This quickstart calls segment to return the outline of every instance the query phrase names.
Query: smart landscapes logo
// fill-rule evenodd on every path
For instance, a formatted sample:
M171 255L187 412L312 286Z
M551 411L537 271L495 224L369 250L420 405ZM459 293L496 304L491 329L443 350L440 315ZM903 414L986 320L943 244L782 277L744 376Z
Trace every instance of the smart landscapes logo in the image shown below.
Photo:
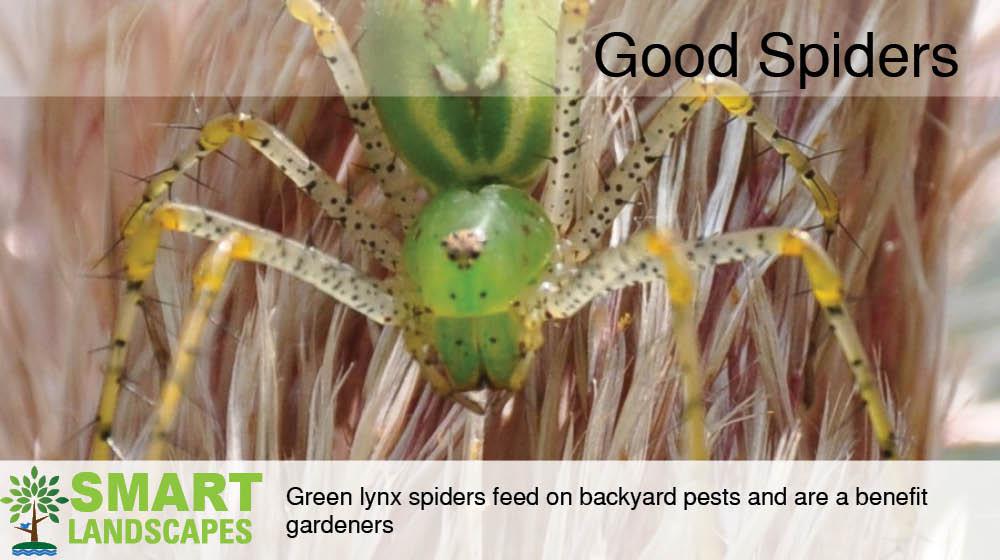
M70 485L74 495L68 498L60 495L59 476L40 475L37 467L32 467L29 474L10 476L11 487L0 503L8 505L13 529L29 536L29 540L12 545L12 556L57 556L57 545L40 540L40 526L51 534L50 524L59 524L61 515L66 515L66 545L130 545L142 543L150 545L221 544L246 544L252 541L252 522L247 516L252 510L253 485L263 482L263 473L186 473L168 472L102 473L83 471L73 474Z
M15 544L12 549L13 556L57 556L57 547L50 543L39 540L39 526L46 521L58 524L60 520L59 515L60 505L65 505L69 500L65 497L59 496L60 491L56 486L59 476L48 478L44 475L40 476L37 467L31 467L30 476L26 474L21 477L10 476L11 487L8 495L0 499L0 503L9 505L10 516L9 522L15 525L15 529L29 535L29 540ZM30 511L30 520L22 522L22 518L27 519Z

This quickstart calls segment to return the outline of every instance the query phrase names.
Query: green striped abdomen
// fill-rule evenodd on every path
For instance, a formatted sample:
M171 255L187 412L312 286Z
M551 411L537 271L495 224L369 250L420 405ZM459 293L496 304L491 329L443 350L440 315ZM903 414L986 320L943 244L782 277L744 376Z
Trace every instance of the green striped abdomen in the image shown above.
M476 189L489 184L503 184L520 188L531 187L543 170L548 157L555 99L550 85L554 80L555 46L550 25L558 21L559 3L552 0L448 0L429 2L418 0L371 0L366 10L365 30L359 48L363 71L372 91L374 105L392 146L413 172L420 176L431 193L449 189Z
M554 101L553 97L536 97L532 98L491 96L487 97L408 97L376 98L375 104L393 146L413 171L423 179L431 190L478 187L489 184L504 184L520 188L531 188L543 170L550 143L550 126Z

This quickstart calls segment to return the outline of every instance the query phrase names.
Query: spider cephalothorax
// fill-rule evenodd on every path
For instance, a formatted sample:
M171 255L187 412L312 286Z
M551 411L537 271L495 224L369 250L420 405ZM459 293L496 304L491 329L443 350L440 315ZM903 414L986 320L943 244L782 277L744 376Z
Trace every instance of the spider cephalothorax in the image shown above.
M540 205L523 191L504 185L489 185L476 190L448 190L433 198L423 210L404 241L402 265L405 277L413 286L411 307L426 310L407 325L411 333L411 349L415 354L439 357L442 374L451 380L451 391L478 388L483 373L493 387L518 389L524 378L511 375L519 364L536 345L537 334L524 332L524 303L519 298L537 289L555 250L556 232ZM440 367L429 362L424 367Z
M828 233L838 224L838 200L808 158L759 110L747 92L734 82L709 77L687 80L663 103L625 157L610 171L587 211L574 216L567 202L581 178L581 63L589 4L584 0L538 1L425 2L414 0L368 1L360 63L336 20L315 0L285 0L290 15L308 25L341 90L367 163L405 232L402 240L365 213L340 185L272 125L245 113L226 114L204 124L197 142L153 178L124 229L126 288L112 336L111 355L93 438L93 457L110 457L115 447L111 424L125 368L126 350L144 283L152 271L162 230L186 232L213 242L195 274L194 302L184 321L173 362L153 418L148 457L165 456L185 379L190 375L211 308L234 260L268 265L303 280L381 325L400 325L424 376L437 391L475 407L462 393L483 385L516 390L524 383L545 320L571 317L597 295L631 284L667 280L675 366L682 378L684 445L688 458L709 458L694 301L697 295L690 268L778 256L800 258L854 376L883 456L895 455L893 431L866 352L846 309L838 271L823 249L804 232L779 226L729 233L690 243L664 230L641 230L617 247L602 250L602 238L621 208L633 198L672 141L702 105L713 99L763 137L797 174L811 194ZM167 200L170 184L233 136L243 139L270 160L393 274L387 282L371 278L310 246L214 211ZM541 205L528 194L546 172L547 197ZM429 198L421 205L406 172L416 177Z

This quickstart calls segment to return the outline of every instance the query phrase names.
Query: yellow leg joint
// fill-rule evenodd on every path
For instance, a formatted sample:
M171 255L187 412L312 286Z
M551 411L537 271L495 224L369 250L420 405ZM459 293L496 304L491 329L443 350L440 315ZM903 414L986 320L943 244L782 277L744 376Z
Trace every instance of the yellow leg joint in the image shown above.
M570 21L578 22L583 21L585 22L589 14L590 5L588 0L565 0L563 4L563 10L567 18L575 18Z
M316 27L322 24L324 20L322 16L322 7L314 0L286 0L286 7L292 17L313 27Z
M231 235L232 249L232 258L238 260L251 260L256 254L256 245L251 237L235 232Z
M697 79L704 85L708 97L713 97L729 112L735 116L742 116L749 112L754 106L753 100L747 91L740 85L727 79L713 76Z
M180 229L181 218L176 209L168 206L169 207L161 207L155 211L155 220L164 228L173 231Z
M663 262L667 278L671 303L687 305L694 300L694 287L689 264L677 253L676 244L669 233L661 231L647 234L646 249L649 253L659 258Z
M818 303L824 307L838 306L843 303L842 282L835 266L824 251L805 233L805 232L794 230L786 233L782 236L780 251L783 255L801 258L808 274Z
M231 114L227 114L215 118L206 123L202 129L199 138L200 143L206 150L215 150L225 144L235 131L239 116Z

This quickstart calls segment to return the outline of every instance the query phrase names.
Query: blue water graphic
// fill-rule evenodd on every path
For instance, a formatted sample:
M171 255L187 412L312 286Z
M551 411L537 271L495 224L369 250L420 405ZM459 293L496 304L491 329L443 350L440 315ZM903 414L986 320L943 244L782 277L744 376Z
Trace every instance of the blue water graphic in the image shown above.
M51 549L46 550L13 550L12 552L14 556L57 556L57 550Z

